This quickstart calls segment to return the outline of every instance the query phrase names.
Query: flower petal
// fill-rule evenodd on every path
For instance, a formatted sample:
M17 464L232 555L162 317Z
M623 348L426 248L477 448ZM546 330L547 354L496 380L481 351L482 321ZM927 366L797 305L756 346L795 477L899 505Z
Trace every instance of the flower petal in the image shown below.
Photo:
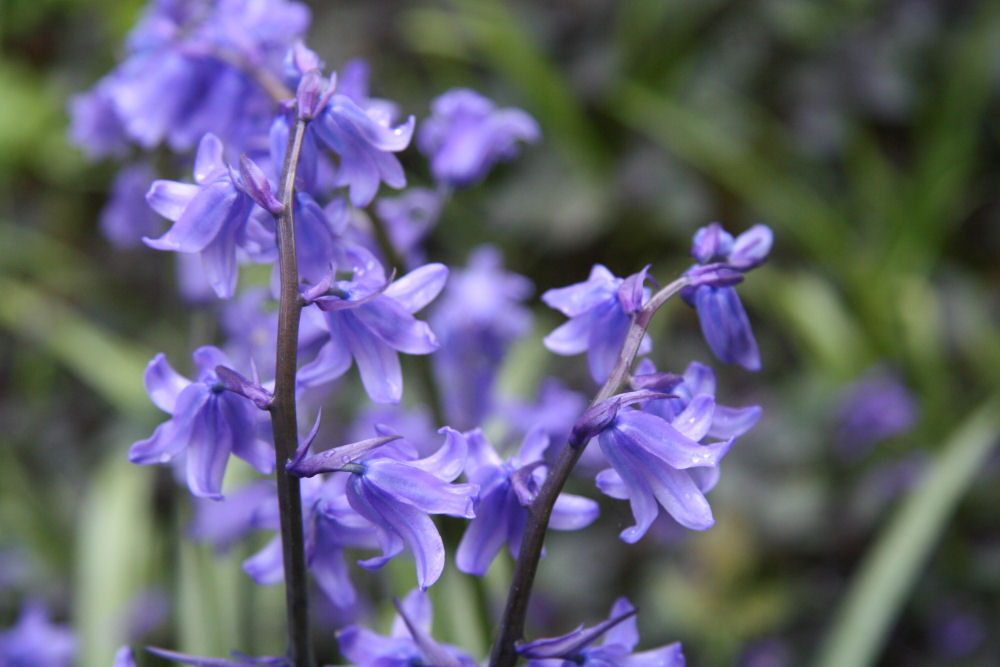
M679 470L693 467L716 466L732 445L728 441L703 445L689 438L657 416L635 410L621 411L614 425L609 431L617 432L618 442L636 452L641 450L658 459L658 466L666 465Z
M430 303L442 290L450 273L445 265L438 263L432 263L420 267L408 273L392 283L385 291L385 295L392 298L410 313L415 313Z
M470 518L475 517L474 502L474 495L478 490L478 486L467 484L451 484L430 473L403 462L385 458L377 458L365 462L366 469L364 476L367 484L377 487L386 493L429 514L445 514Z
M162 410L173 415L178 397L183 390L190 385L191 381L177 373L170 365L163 353L159 353L148 363L144 375L144 382L146 390L154 404Z
M201 190L199 186L192 184L166 180L154 180L145 195L146 202L158 214L172 221L177 221L191 201Z
M734 408L726 406L716 405L711 427L707 434L711 437L721 439L730 439L738 437L749 431L758 421L762 412L760 406L750 406L742 408Z
M349 311L343 311L340 315L344 340L357 364L363 385L371 400L376 403L398 403L402 394L402 375L397 352L375 335Z
M572 494L562 493L557 498L554 504L549 524L550 528L557 530L578 530L591 524L599 515L599 505L592 499Z
M212 394L195 416L191 434L191 440L187 451L186 476L190 491L196 496L220 499L222 482L232 447L233 437L232 430L220 411L218 395Z
M747 315L734 288L730 287L715 288L702 285L695 292L695 304L703 333L711 349L722 362L739 364L748 370L760 370L761 364L758 347L753 335Z
M410 354L427 354L439 349L439 344L434 334L426 323L417 319L393 299L382 295L357 308L353 312L354 316L383 341L395 350Z
M469 522L459 544L455 557L455 564L460 571L480 576L484 576L506 540L507 532L508 514L513 511L523 511L510 496L509 488L507 482L502 482L481 493L476 516Z

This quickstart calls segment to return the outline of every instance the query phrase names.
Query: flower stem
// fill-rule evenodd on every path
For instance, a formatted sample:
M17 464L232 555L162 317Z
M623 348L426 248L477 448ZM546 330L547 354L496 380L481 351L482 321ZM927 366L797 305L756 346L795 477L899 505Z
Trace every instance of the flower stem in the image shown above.
M523 539L516 563L500 627L500 631L491 655L490 667L513 667L517 660L515 642L523 638L526 611L552 509L573 468L586 448L586 442L577 448L566 442L530 508ZM626 380L652 316L667 300L688 284L688 279L682 276L657 292L632 318L615 367L590 404L591 407L613 396Z
M276 458L276 474L286 593L286 611L288 626L289 656L293 667L313 667L315 663L309 633L308 606L302 508L299 479L286 472L285 465L297 450L298 438L295 393L299 318L301 310L299 298L294 229L294 187L297 165L307 121L299 119L290 135L282 170L279 195L283 208L277 222L277 237L279 253L280 290L274 399L270 407Z

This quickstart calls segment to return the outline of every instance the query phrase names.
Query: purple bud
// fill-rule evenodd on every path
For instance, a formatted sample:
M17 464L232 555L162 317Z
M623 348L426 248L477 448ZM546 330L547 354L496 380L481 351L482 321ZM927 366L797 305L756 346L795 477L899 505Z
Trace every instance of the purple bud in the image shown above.
M531 506L537 496L539 489L533 478L534 469L545 465L544 460L536 460L518 469L510 475L511 488L514 490L520 504L525 507Z
M643 302L644 290L644 284L651 265L646 265L640 272L628 276L619 287L617 294L619 300L625 313L631 315L641 310Z
M743 273L723 263L712 263L714 264L699 265L692 267L685 275L689 282L689 286L684 290L690 290L701 285L706 285L714 287L726 287L736 285L744 280Z
M245 154L240 156L240 174L242 182L242 190L248 195L260 206L274 215L280 215L283 209L282 204L273 194L268 180L258 165Z
M318 69L314 69L306 72L300 80L297 91L298 117L304 120L312 120L320 114L331 98L337 86L337 76L335 72L331 74L329 81L324 81Z
M631 376L630 384L635 390L643 389L652 390L669 393L676 387L685 381L683 376L667 372L655 372L651 373L644 373Z
M259 409L268 410L273 400L273 395L257 383L251 381L235 371L225 366L219 365L214 369L225 389L251 400Z
M317 54L306 46L301 40L297 40L289 50L286 55L285 60L286 67L295 72L303 74L307 73L313 70L321 70L324 64Z
M577 421L573 427L569 442L571 446L581 446L610 426L615 419L621 407L641 401L670 398L671 395L646 389L641 389L636 391L628 392L611 397L589 408Z
M732 248L728 255L727 262L730 266L741 271L746 271L755 267L764 262L771 249L773 242L773 232L767 225L757 224L738 236L733 243Z
M289 462L286 466L286 470L299 477L311 477L321 473L351 470L348 466L355 464L357 460L370 451L387 443L403 437L399 435L389 435L368 439L327 450L318 454L294 461Z
M716 258L722 258L729 254L733 244L733 237L718 223L713 223L709 225L698 229L693 238L691 254L698 262L704 263Z

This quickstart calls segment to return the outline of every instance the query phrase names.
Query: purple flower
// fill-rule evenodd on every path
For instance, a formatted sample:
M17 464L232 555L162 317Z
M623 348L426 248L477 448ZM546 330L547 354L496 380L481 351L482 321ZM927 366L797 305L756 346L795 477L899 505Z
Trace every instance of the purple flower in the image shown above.
M443 203L441 194L424 188L411 188L398 197L390 198L382 197L375 203L375 213L385 224L389 239L397 252L405 258L408 266L422 263L424 255L421 244L438 220Z
M147 202L159 214L173 221L174 225L159 239L143 238L144 242L155 249L200 254L206 277L220 298L229 298L234 294L237 278L237 246L243 239L247 222L255 204L233 179L233 173L222 159L223 143L215 136L207 133L200 143L194 167L195 184L158 180L153 183L146 196Z
M476 663L472 658L456 647L439 644L430 637L433 611L429 597L423 591L413 590L400 602L396 600L398 613L394 620L391 632L387 638L357 625L348 626L337 633L339 648L346 658L359 667L412 667L416 665L424 665L436 667L475 667Z
M483 179L496 162L513 159L518 151L518 140L533 143L539 139L540 131L537 122L523 110L513 108L497 109L491 100L470 89L459 88L446 92L431 103L432 116L422 123L418 137L418 148L430 158L432 175L439 183L459 187L471 185Z
M456 566L463 572L483 576L506 541L512 557L516 557L524 534L529 508L544 481L546 473L542 457L550 441L543 429L535 428L526 436L518 453L504 463L479 429L466 433L470 453L465 468L467 479L480 487L479 502L475 518L469 523L456 552ZM597 503L584 497L563 493L555 501L548 527L558 530L576 530L586 527L597 518L599 511Z
M349 199L354 206L363 207L372 202L381 181L396 189L404 187L406 183L404 172L398 160L392 153L402 151L410 143L415 121L412 116L402 125L390 127L391 119L379 106L364 109L348 96L341 94L334 94L321 114L309 125L317 138L341 158L334 185L349 187Z
M721 419L717 426L715 420L716 403L712 393L698 393L674 416L668 420L649 412L619 406L617 412L597 437L600 448L611 467L597 474L597 485L606 495L630 501L636 525L625 529L620 536L625 542L634 543L642 537L658 515L660 505L680 524L693 530L705 530L715 522L704 494L718 481L718 464L736 439L734 433L742 433L760 412L751 410L734 426ZM700 445L701 440L714 431L726 438Z
M453 272L447 288L432 315L431 322L441 341L441 349L433 358L435 371L449 423L461 428L472 428L481 424L492 407L494 379L511 342L527 333L531 327L531 313L520 304L533 292L533 284L523 276L503 270L502 257L498 249L489 245L476 248L469 258L468 268Z
M116 652L112 666L113 667L137 667L134 654L132 648L128 646L122 646Z
M414 450L407 442L398 440L385 444L385 437L355 443L303 458L299 455L287 468L296 475L310 476L324 472L340 471L350 473L347 485L347 501L354 510L377 526L376 536L383 555L358 562L366 569L379 569L408 546L416 559L418 585L424 590L436 581L443 570L445 558L442 540L428 514L444 514L469 518L475 517L474 506L479 487L474 484L450 484L460 474L465 463L468 446L465 437L447 426L439 432L445 435L445 443L436 453L416 460Z
M150 209L145 199L145 194L156 176L149 164L138 163L124 167L119 171L111 187L111 195L100 215L99 223L101 231L105 237L118 247L125 248L141 245L141 238L155 232L158 226L158 218Z
M77 642L72 632L65 627L52 624L44 604L37 600L28 600L23 606L17 623L12 627L0 633L0 665L7 667L69 667L73 664L77 650Z
M354 358L365 388L372 401L379 403L398 403L402 394L402 374L397 352L412 354L427 354L438 349L438 341L427 324L414 318L412 314L427 305L442 289L449 273L442 264L427 264L389 284L381 265L372 256L366 265L357 269L352 279L332 282L332 276L323 283L309 290L306 297L323 311L330 338L321 348L315 360L299 370L298 380L302 386L313 386L331 381L346 372Z
M876 443L906 432L912 427L918 417L918 408L913 395L894 373L884 368L877 368L870 371L843 391L836 414L837 429L836 440L842 454L849 458L858 458L868 451Z
M557 354L570 355L586 352L591 375L595 382L602 383L609 377L618 359L630 321L619 292L625 280L615 277L604 265L596 264L591 271L587 281L566 287L548 290L541 297L546 304L568 316L570 320L551 332L544 340L545 347ZM640 355L651 351L651 340L645 336L639 350Z
M680 292L686 302L696 308L703 334L714 354L723 362L739 364L748 370L759 370L761 366L759 351L746 313L734 287L703 284ZM756 224L735 239L716 222L698 230L694 236L691 254L700 264L688 270L688 274L694 275L706 264L720 262L729 269L745 272L763 263L773 244L773 233L767 225Z
M229 359L216 347L206 346L197 349L192 355L198 370L197 381L192 381L180 375L171 367L161 352L148 364L144 377L146 390L157 407L171 414L171 419L158 426L150 438L133 444L129 453L129 461L141 465L168 462L183 453L186 457L186 475L188 486L194 496L221 499L221 485L230 454L236 454L267 475L273 470L274 458L272 446L257 437L258 411L250 401L225 389L215 370L217 366L229 366Z
M582 394L569 390L562 381L556 378L549 377L542 380L539 386L537 399L533 402L515 399L502 411L506 419L519 433L526 433L536 426L542 427L549 437L550 442L560 446L568 440L572 427L579 416L587 408L587 400Z
M528 667L684 667L685 659L679 642L639 653L632 653L639 639L635 618L635 609L625 597L619 597L614 604L608 620L591 628L581 626L566 635L527 642L518 642L516 646L519 653L529 659ZM599 645L594 644L603 634L605 640Z

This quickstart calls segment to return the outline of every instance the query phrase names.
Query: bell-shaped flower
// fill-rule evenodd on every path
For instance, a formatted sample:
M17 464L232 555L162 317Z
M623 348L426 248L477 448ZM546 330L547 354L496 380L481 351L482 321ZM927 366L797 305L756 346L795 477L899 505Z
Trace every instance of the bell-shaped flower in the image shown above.
M349 473L346 497L351 507L377 527L376 536L383 555L358 562L366 569L378 569L409 546L416 560L418 586L424 590L436 581L443 570L445 558L443 542L429 514L442 514L472 519L479 486L472 484L451 484L464 467L468 447L465 437L447 426L440 431L446 439L439 451L417 460L413 447L404 441L393 438L394 434L383 433L384 437L347 445L307 457L298 454L288 466L290 472L302 476L339 471Z
M467 268L453 271L442 297L434 307L430 320L441 342L441 350L432 358L448 422L457 428L469 429L481 424L493 406L495 377L511 343L529 332L532 322L531 312L521 304L533 291L533 284L523 276L504 270L502 256L496 247L485 245L477 248L470 255Z
M715 402L713 395L702 393L696 395L680 413L670 421L641 410L622 407L626 402L615 396L607 402L619 401L621 405L597 436L600 448L611 468L598 473L596 481L602 492L616 498L629 499L636 524L622 531L620 538L633 544L642 537L658 515L660 505L681 525L696 530L705 530L715 522L704 494L718 479L718 465L733 443L733 438L705 444L699 442L709 434L713 421ZM638 400L646 392L634 392Z
M354 206L363 207L372 202L381 181L398 190L406 185L405 173L394 154L406 148L412 136L415 121L412 116L402 125L391 127L391 118L377 107L363 108L345 94L334 94L327 105L309 127L319 141L339 156L340 161L335 180L335 185L349 188L349 199Z
M699 284L695 287L682 290L681 295L688 304L696 308L704 336L714 354L723 362L739 364L748 370L759 370L761 366L759 350L745 310L734 287L730 285ZM741 272L748 271L764 262L773 244L773 233L767 225L756 224L735 239L716 222L698 230L694 235L691 254L700 263L688 271L690 275L704 265L719 262L726 268Z
M554 330L544 340L545 347L557 354L570 355L586 352L591 375L595 382L602 383L609 377L618 359L630 322L623 298L631 302L620 290L625 281L616 277L603 265L595 264L586 282L546 291L542 296L544 303L568 316L570 320ZM644 336L638 353L645 354L651 350L651 342L648 336Z
M394 282L389 282L381 265L369 254L367 264L355 270L352 280L333 281L333 276L306 292L305 297L323 311L329 332L329 341L321 347L316 359L299 370L298 381L301 386L313 386L331 381L346 372L353 359L357 366L364 386L371 400L378 403L398 403L402 394L402 375L398 353L428 354L439 348L438 340L426 323L412 316L437 296L447 279L448 271L443 264L429 264L414 270Z
M463 187L481 181L497 162L512 159L518 154L518 141L533 143L540 138L539 124L527 113L517 108L498 109L491 100L470 89L459 88L448 91L434 100L431 105L432 115L421 124L418 139L419 150L429 157L432 174L437 182L445 185Z
M39 600L29 599L24 605L15 626L0 632L0 665L43 667L69 667L74 664L77 651L77 641L72 631L66 627L54 624L50 621L48 611Z
M528 667L685 667L685 659L679 642L637 653L633 653L639 639L635 616L636 610L625 597L619 597L614 604L608 620L589 628L581 626L566 635L527 642L518 642L516 646L518 653L529 659ZM603 636L601 644L596 643Z
M250 400L226 390L216 371L217 366L229 366L229 359L216 347L204 346L192 353L198 372L195 382L183 377L171 367L161 352L149 364L144 375L146 390L157 407L171 415L171 419L158 426L150 438L134 443L129 452L129 461L142 465L168 462L183 453L186 457L186 479L192 495L220 499L222 482L230 454L236 454L267 475L273 470L274 462L273 448L257 436L258 410Z
M338 644L345 657L358 667L412 667L417 664L438 667L475 667L476 662L459 648L436 642L430 635L433 612L429 596L421 590L413 590L401 601L395 600L398 613L394 620L390 635L387 637L357 625L347 626L337 633Z
M153 183L146 195L147 202L157 213L175 222L173 226L159 239L143 238L146 244L156 249L199 254L209 283L220 298L229 298L234 294L237 278L237 247L243 239L247 223L255 203L243 190L239 181L223 159L223 145L215 135L206 134L199 145L194 167L195 184L158 180Z
M524 533L530 506L545 479L546 471L542 457L550 441L542 428L535 428L526 436L518 453L506 462L502 460L479 429L467 433L469 454L465 469L468 480L480 487L479 501L476 516L469 524L460 542L456 555L456 566L463 572L483 576L505 542L512 556L517 556ZM557 497L550 516L549 527L557 530L576 530L586 527L597 518L599 511L598 503L584 497L563 493Z

